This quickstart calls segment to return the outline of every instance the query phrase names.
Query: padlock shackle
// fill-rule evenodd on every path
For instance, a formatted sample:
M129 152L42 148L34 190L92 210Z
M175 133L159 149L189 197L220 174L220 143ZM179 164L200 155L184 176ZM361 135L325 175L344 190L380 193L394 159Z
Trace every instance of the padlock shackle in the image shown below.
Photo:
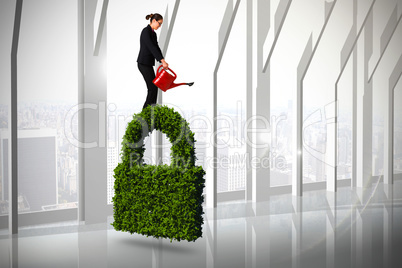
M155 130L160 131L167 135L172 146L171 149L171 166L181 166L190 168L195 166L195 152L194 143L195 145L194 133L190 130L189 125L181 115L172 108L166 106L156 105L154 106L148 106L141 111L141 113L134 115L132 120L129 124L124 139L128 142L123 142L122 155L122 159L126 159L132 163L139 165L143 165L143 157L145 149L144 140ZM136 138L131 138L126 135L128 133ZM179 127L180 131L176 131Z

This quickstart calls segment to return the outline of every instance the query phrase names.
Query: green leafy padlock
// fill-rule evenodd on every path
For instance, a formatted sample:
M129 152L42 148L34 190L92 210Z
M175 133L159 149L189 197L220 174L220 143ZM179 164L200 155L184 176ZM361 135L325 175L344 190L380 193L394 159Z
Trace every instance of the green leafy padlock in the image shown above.
M172 239L193 241L202 236L203 212L202 205L204 198L202 194L205 183L204 177L205 173L202 167L195 165L196 158L194 146L195 142L194 135L185 119L171 107L157 105L145 107L141 113L133 115L133 119L128 125L122 143L122 161L114 170L115 183L114 184L115 194L113 198L114 212L114 220L112 224L116 230L156 237L160 237ZM154 130L164 132L171 143L171 165L146 165L143 160L144 149L144 140Z

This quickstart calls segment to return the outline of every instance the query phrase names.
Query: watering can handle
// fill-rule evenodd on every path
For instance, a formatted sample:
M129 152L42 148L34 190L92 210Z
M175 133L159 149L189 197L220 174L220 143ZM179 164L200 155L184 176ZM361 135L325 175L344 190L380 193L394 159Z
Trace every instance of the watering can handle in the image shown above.
M163 70L161 70L163 66L163 65L160 65L157 70L157 75ZM172 70L169 68L167 69L174 74L174 77L177 77L176 73Z

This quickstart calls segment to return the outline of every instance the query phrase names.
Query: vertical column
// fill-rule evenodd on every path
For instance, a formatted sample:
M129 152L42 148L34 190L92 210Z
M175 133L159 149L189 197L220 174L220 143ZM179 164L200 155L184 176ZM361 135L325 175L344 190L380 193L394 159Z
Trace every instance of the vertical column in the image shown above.
M256 15L255 9L257 4L257 0L247 0L246 14L247 20L247 59L247 116L246 114L248 124L253 117L255 105L254 99L255 97L254 78L253 76L255 71L254 67L255 65L255 58L254 58L256 39L255 33ZM255 152L253 148L254 134L250 131L245 132L246 138L246 160L247 166L245 186L245 200L252 200L253 196L253 183L255 175L255 171L250 164ZM250 218L246 217L245 244L245 260L244 267L252 267L253 262L252 231L252 224Z
M384 123L384 184L393 184L394 178L394 115L394 96L395 88L399 81L401 77L402 73L402 55L401 55L388 81L389 87L386 93L386 107Z
M98 223L106 221L107 211L107 158L106 135L106 114L107 92L107 80L105 69L107 57L106 44L106 13L108 0L85 0L84 5L84 54L85 64L84 71L85 75L83 99L84 103L82 103L84 109L81 111L83 122L79 122L79 125L84 125L83 144L85 152L80 162L82 162L84 171L85 207L85 219L86 223Z
M303 129L302 131L303 113L303 75L308 67L308 62L312 54L312 34L310 36L303 53L297 69L297 84L293 106L293 113L292 117L293 123L292 130L293 128L293 149L292 172L292 194L295 196L302 196L303 188L302 190L303 182L303 171L302 173L303 165L303 142L302 137Z
M326 168L326 178L327 180L326 185L327 191L332 192L337 192L337 175L338 153L338 93L336 90L334 96L334 101L333 105L328 105L326 108L327 121L331 117L334 119L333 123L327 123L327 138L326 147L327 149L325 157L327 165Z
M252 7L252 67L251 82L253 99L252 100L252 125L251 123L252 128L251 135L252 133L251 143L252 147L251 152L251 163L250 161L251 171L251 181L249 183L252 189L248 190L250 195L246 197L251 199L248 199L255 201L256 195L256 189L257 171L256 167L251 166L251 164L257 156L257 135L256 131L257 125L256 119L257 115L257 103L256 105L257 97L256 98L257 90L257 82L258 66L257 62L258 52L258 0L254 0Z
M206 183L206 203L208 207L217 207L217 167L218 169L217 160L217 71L213 76L214 81L213 102L213 119L212 132L213 138L212 136L213 146L212 150L213 152L213 173L212 177Z
M20 29L23 0L16 0L15 11L13 34L11 52L11 97L9 109L8 122L10 134L8 141L8 178L9 182L8 191L9 209L8 218L10 241L9 250L10 248L10 267L18 267L18 237L14 237L13 235L18 234L18 112L17 108L18 100L17 98L18 94L18 68L17 64L18 60L18 50Z
M370 187L372 182L372 103L373 102L372 95L372 82L368 83L368 62L372 54L373 22L372 12L370 11L365 24L363 36L357 43L357 48L359 52L357 60L358 79L357 84L357 156L356 154L357 166L356 176L357 182L357 187L361 188Z
M84 32L84 0L77 0L77 44L77 51L78 57L77 61L78 65L77 69L78 73L77 75L78 89L78 103L81 104L85 103L84 86L84 80L85 82L84 73L85 69L84 60L84 39L85 41ZM85 151L83 146L78 146L78 178L79 182L78 187L78 221L85 221L85 161L84 163L85 155ZM84 120L84 113L80 112L78 115L78 139L83 142L85 133L84 131L85 127Z
M18 90L17 81L18 81L17 76L18 71L17 62L19 39L23 0L17 0L16 2L14 24L11 55L11 101L9 111L9 124L10 134L8 142L8 147L9 165L8 169L9 187L9 234L18 234L18 127L17 94Z
M351 163L352 161L351 187L357 187L357 178L356 180L357 174L357 46L354 46L351 52L351 54L353 50L353 68L352 81L353 85L352 100L352 156ZM353 0L353 22L352 31L354 31L356 36L357 24L357 0Z
M328 122L330 118L334 120L333 123L327 123L327 137L326 147L327 149L325 157L327 165L326 166L326 179L327 191L333 192L337 192L337 175L338 153L338 93L335 89L334 96L334 101L333 105L328 105L325 110L327 121ZM324 24L323 31L325 30L326 26L337 1L337 0L332 1L334 2L325 2L325 14L326 19Z
M385 91L385 102L386 100L384 115L384 184L393 184L394 162L394 88L390 87Z
M253 52L253 7L255 4L252 3L256 0L247 0L246 16L247 20L247 36L246 40L247 44L247 90L247 97L246 118L247 122L252 117L253 111ZM245 132L246 146L246 161L247 165L245 186L245 200L252 200L252 181L253 171L249 164L251 162L253 151L252 147L252 143L253 137L249 137L249 132Z
M254 32L253 41L255 43L253 47L254 57L253 59L255 67L253 71L253 88L255 88L254 100L255 106L253 107L255 111L253 118L254 139L253 140L254 151L253 156L258 160L259 166L253 167L254 173L252 177L252 199L254 202L261 201L265 201L269 199L270 178L270 164L266 162L270 157L270 133L271 129L270 114L270 71L269 67L265 73L263 71L263 45L270 28L270 1L258 0L253 7L254 24L253 25Z

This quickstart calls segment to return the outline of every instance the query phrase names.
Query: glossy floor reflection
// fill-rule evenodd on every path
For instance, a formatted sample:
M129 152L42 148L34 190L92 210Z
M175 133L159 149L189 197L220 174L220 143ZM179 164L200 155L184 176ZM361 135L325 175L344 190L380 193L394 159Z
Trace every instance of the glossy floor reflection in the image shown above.
M397 181L390 187L381 183L365 191L347 188L341 188L337 194L322 191L306 192L302 198L296 198L289 195L272 196L269 201L260 203L242 202L220 203L218 209L205 209L204 237L195 242L159 240L138 235L114 231L109 223L94 225L72 225L43 228L35 228L21 229L19 234L13 238L0 234L0 267L175 267L299 267L396 267L402 267L402 181Z

